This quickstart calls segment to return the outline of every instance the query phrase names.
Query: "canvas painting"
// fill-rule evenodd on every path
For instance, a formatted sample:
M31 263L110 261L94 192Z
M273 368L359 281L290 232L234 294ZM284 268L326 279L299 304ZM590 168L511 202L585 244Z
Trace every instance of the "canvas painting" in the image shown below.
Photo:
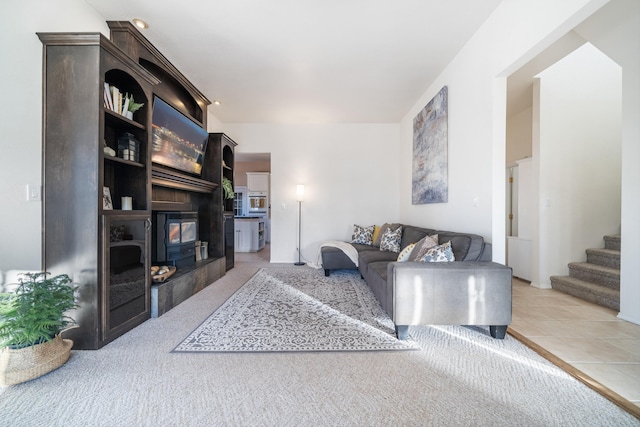
M413 120L413 156L412 179L412 204L443 203L448 202L448 89L445 85Z

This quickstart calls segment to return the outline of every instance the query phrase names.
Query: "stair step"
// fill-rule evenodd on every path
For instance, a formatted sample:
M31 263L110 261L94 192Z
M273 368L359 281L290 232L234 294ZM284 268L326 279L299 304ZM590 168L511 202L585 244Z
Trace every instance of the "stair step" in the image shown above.
M620 251L621 247L621 235L617 234L619 235L608 235L604 236L605 245L605 249L609 249L613 250Z
M567 276L551 276L551 285L553 289L602 306L618 311L620 306L620 295L619 291L596 285L595 284Z
M587 261L589 263L619 269L620 267L620 251L616 250L596 248L586 249Z
M613 268L595 264L579 262L572 262L568 264L570 277L571 277L619 291L620 287L620 270Z

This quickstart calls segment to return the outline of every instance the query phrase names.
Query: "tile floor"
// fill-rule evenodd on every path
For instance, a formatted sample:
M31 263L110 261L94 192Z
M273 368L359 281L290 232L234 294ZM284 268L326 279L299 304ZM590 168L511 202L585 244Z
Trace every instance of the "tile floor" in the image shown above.
M513 283L513 319L509 329L521 335L630 402L640 411L640 326L617 318L617 312L551 289L540 289L533 287L527 282L514 278Z

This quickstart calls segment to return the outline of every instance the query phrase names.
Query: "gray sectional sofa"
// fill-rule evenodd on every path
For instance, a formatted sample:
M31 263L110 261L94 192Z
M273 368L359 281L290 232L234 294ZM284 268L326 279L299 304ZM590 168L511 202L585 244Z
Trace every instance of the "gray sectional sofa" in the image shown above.
M511 321L512 311L512 272L510 267L491 261L491 246L479 235L436 230L403 225L401 250L427 236L437 234L439 244L450 241L455 258L454 262L397 262L398 253L383 251L375 245L352 244L359 254L357 267L342 250L331 246L321 246L322 267L327 277L332 270L357 268L383 308L395 323L398 339L406 339L410 325L488 325L492 337L502 339Z

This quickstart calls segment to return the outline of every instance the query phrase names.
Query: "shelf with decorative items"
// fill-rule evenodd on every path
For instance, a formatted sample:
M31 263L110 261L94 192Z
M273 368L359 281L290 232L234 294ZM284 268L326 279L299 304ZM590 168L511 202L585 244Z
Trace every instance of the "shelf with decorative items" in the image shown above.
M133 210L149 210L148 188L146 184L149 180L148 161L148 153L147 110L148 98L141 86L130 74L118 69L112 69L105 72L103 96L104 100L103 169L103 183L105 199L102 207L103 211L114 210L128 211ZM111 204L106 198L111 197Z
M145 103L140 103L135 101L134 95L127 92L122 92L118 86L109 83L105 80L103 94L104 106L107 110L133 121L133 114L143 107Z
M209 133L208 154L211 167L207 172L207 178L220 186L213 192L214 199L212 205L212 220L209 225L213 235L223 237L215 240L210 238L212 256L226 258L226 270L233 268L234 264L234 202L235 198L234 167L235 163L234 154L237 143L224 133Z

